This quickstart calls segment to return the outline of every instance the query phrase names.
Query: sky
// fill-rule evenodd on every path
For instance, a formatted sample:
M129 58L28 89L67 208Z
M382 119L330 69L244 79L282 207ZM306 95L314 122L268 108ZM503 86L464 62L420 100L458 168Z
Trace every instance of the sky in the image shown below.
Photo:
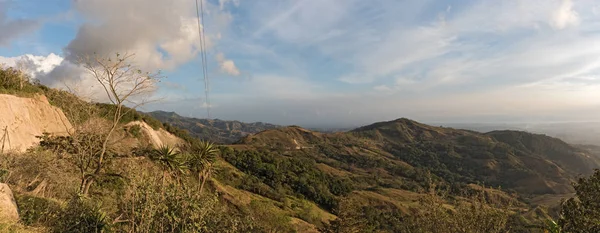
M211 118L315 127L350 127L403 117L425 122L471 123L597 121L600 117L600 2L588 0L415 0L204 0L204 23ZM42 83L57 88L76 86L94 99L102 100L93 81L86 78L75 58L88 54L135 53L135 64L147 71L161 71L166 78L159 83L154 96L158 101L141 107L142 111L162 110L176 112L183 116L205 118L208 105L205 98L195 3L191 0L0 0L0 63L20 67Z

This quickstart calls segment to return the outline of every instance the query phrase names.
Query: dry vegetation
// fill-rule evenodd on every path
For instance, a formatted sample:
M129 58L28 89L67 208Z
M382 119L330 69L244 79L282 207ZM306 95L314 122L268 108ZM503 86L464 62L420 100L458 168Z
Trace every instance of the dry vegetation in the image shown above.
M93 104L83 101L72 94L31 83L18 70L3 68L0 72L0 92L23 95L44 93L53 105L60 107L73 125L73 131L67 136L40 135L41 143L23 154L0 154L0 182L7 183L15 192L21 219L20 223L0 223L0 232L329 232L540 232L547 230L559 233L562 226L568 232L595 232L594 224L598 219L597 196L600 172L588 179L581 179L575 188L578 198L570 199L562 210L562 217L555 225L544 222L552 217L547 208L526 205L518 192L473 184L482 181L494 181L494 187L509 185L513 180L488 166L509 167L518 176L539 171L512 163L518 157L552 155L542 158L550 164L564 153L571 154L571 147L560 144L549 144L557 150L545 150L546 141L527 135L518 150L505 140L508 134L500 132L488 136L444 128L431 127L404 119L392 123L373 125L349 133L321 134L295 127L274 130L246 138L245 145L222 147L194 139L183 132L124 106L125 100L136 91L112 91L113 105ZM134 120L140 120L158 128L162 127L186 140L182 145L157 147L141 142L139 130L125 125ZM99 77L98 81L109 80L111 73L134 71L134 83L148 74L135 70L123 59L115 64L104 64L109 70L114 67L115 71L104 75L91 64L88 69ZM535 173L536 177L549 179L545 173ZM102 64L102 59L94 59L95 64Z

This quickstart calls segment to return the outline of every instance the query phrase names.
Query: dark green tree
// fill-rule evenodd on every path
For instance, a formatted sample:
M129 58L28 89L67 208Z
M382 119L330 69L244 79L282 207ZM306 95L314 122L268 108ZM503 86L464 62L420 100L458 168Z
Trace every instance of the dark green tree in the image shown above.
M567 200L562 205L561 216L559 223L562 228L565 232L572 232L576 233L581 232L600 232L600 170L596 170L594 174L587 178L580 178L574 185L576 192L576 196Z

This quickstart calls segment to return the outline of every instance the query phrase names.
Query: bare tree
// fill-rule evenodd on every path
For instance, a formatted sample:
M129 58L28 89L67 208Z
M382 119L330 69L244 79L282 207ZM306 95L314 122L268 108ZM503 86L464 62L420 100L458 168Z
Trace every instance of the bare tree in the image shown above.
M104 166L106 156L111 137L120 126L121 119L131 111L144 104L148 103L146 97L155 90L155 84L161 77L159 72L152 73L143 71L131 62L135 54L124 54L116 53L115 56L110 56L106 57L97 55L81 57L78 62L91 76L95 80L102 86L108 100L114 107L114 111L110 117L110 125L106 133L101 136L102 145L96 156L93 172L83 179L81 189L82 194L87 195L90 187L96 178L101 172Z

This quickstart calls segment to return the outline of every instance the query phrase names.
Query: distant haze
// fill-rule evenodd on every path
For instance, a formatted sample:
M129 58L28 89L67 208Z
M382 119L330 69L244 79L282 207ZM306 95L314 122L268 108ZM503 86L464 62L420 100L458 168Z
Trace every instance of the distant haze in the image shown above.
M561 123L529 123L531 124L524 123L502 124L445 124L443 126L461 129L467 129L482 132L487 132L495 130L517 130L540 134L545 134L549 136L558 138L568 143L574 144L595 145L600 146L600 122L565 122ZM434 124L434 125L438 126L440 125Z

